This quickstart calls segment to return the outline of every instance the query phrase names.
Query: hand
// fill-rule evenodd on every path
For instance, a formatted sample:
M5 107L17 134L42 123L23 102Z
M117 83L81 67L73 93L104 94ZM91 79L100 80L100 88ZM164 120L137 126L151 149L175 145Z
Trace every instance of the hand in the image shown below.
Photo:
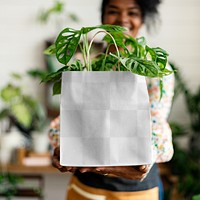
M79 169L79 171L83 173L86 172L94 172L99 173L103 175L112 175L128 179L137 180L143 180L146 176L150 168L150 166L148 165L142 165L138 166L127 166L109 167L94 167L96 168L88 167L84 167Z
M109 174L124 178L128 179L137 180L143 180L145 178L149 171L150 167L147 165L142 165L138 166L127 166L109 167L98 167L97 166L96 171L103 173L105 175L109 175Z
M56 168L61 172L73 172L73 173L75 172L77 168L75 167L67 167L60 165L60 148L59 146L55 148L54 151L52 158L52 165Z

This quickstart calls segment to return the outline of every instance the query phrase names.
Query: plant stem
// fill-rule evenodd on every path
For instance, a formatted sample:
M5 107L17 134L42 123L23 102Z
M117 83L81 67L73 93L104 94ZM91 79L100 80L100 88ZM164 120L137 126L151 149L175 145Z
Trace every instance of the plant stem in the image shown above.
M90 50L93 42L96 36L101 33L105 33L109 35L113 41L115 47L117 52L118 58L120 57L119 49L118 48L114 38L110 33L105 30L100 30L102 31L99 31L96 33L95 34L92 38L92 39L89 45L87 53L87 61L90 67L91 67L90 54ZM118 64L118 70L120 71L119 61ZM108 51L108 48L107 49ZM107 54L106 55L107 57Z
M84 50L81 44L79 43L80 50L82 53L85 66L86 66L86 61L87 63L86 58L84 55L86 54L84 54ZM82 72L82 69L81 70Z
M105 56L102 63L102 66L101 69L102 67L104 72L105 61L106 63L106 57L107 57L110 45L108 45L108 47L106 49Z
M88 71L90 71L90 67L88 61L87 55L88 49L88 45L87 34L83 34L83 50L82 54L83 52L83 56L85 63L85 65Z

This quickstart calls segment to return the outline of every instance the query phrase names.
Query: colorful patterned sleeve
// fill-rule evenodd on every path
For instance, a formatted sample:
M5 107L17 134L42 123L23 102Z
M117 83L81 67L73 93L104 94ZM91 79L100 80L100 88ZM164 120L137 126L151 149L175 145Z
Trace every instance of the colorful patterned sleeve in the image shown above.
M60 126L60 118L59 116L53 120L50 124L49 134L48 134L52 150L56 147L59 146L59 142Z
M147 82L151 108L150 109L151 113L152 125L152 143L153 161L158 163L161 162L166 162L168 161L172 158L173 154L172 133L169 125L167 121L171 108L172 100L174 93L174 75L170 75L163 78L163 95L161 101L160 98L160 92L159 79L155 78L149 79L147 79Z

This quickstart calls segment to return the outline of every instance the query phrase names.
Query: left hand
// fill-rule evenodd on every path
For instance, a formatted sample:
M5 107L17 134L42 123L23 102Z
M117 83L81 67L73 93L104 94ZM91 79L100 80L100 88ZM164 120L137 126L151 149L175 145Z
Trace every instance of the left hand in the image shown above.
M128 179L137 180L142 180L145 178L149 171L150 167L149 165L141 165L139 166L126 166L108 167L84 167L79 169L79 171L83 173L86 172L94 172L99 173L103 175L112 175Z
M56 168L61 172L70 172L74 173L77 169L76 167L68 167L60 165L60 148L59 146L55 148L54 151L52 158L52 165Z

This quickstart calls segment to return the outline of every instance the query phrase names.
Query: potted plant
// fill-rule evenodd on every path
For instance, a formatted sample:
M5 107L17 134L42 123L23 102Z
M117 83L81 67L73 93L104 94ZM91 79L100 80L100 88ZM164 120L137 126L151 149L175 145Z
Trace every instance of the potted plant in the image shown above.
M40 102L35 99L30 95L25 94L22 88L17 80L20 81L22 78L22 76L16 73L11 74L12 80L2 88L1 89L1 95L0 97L4 107L1 108L0 113L0 118L1 120L5 119L9 120L11 124L10 125L5 132L9 132L9 131L12 126L13 125L19 129L23 135L27 137L27 138L31 138L31 133L36 130L42 130L43 128L46 124L46 116L45 111L43 107Z
M103 152L106 147L102 133L107 134L112 129L113 134L116 130L122 138L120 127L124 125L123 131L129 133L131 130L138 129L137 123L131 123L130 118L126 113L129 109L132 117L134 115L136 121L141 120L146 121L143 128L144 136L143 140L139 140L141 145L145 141L150 142L150 122L148 97L146 83L142 77L160 78L161 98L162 96L162 77L174 73L166 68L168 53L160 48L151 48L147 45L144 37L135 39L128 35L124 34L125 29L119 26L107 25L101 25L92 27L84 27L79 30L75 30L71 28L66 28L60 32L54 44L47 49L44 53L51 54L55 54L58 61L64 65L61 69L46 76L43 80L45 82L53 82L53 94L60 94L62 84L61 106L61 139L64 132L71 134L73 140L78 137L81 132L88 140L83 139L77 143L70 142L69 138L61 140L61 161L68 157L65 154L65 149L62 154L62 147L71 148L72 144L77 146L80 151L76 156L72 153L72 160L80 154L83 156L93 154L93 158L101 158L101 151ZM105 34L103 40L107 43L107 47L103 53L91 59L90 50L95 37L101 33ZM146 161L143 155L150 155L150 143L146 150L144 147L144 154L137 157L138 163L151 163L146 156ZM83 61L76 59L70 63L75 54L78 46L82 53ZM122 165L131 164L122 159L122 154L120 158L111 158L114 160L109 164L114 165L120 160ZM92 158L84 158L90 162L82 161L86 165L102 165L102 163L95 160L89 160ZM140 115L140 119L136 118L137 105L147 111ZM80 146L88 146L95 150L87 149L87 153L82 153ZM110 151L117 155L115 151L119 151L118 145L112 146ZM97 30L90 42L88 39L88 33ZM125 143L129 141L125 137L119 145L126 141L122 146L122 148L126 147ZM109 52L111 46L116 47L116 53ZM114 110L122 110L117 114L111 113L110 108ZM70 166L75 166L78 162L72 162ZM88 143L90 136L94 138ZM102 140L102 146L98 143ZM64 160L62 164L66 165ZM138 82L142 83L140 86ZM120 113L124 111L122 115Z
M186 107L188 111L190 118L190 122L188 125L179 123L170 122L170 126L172 129L174 145L174 155L168 165L171 171L172 175L177 177L176 185L171 184L171 194L173 189L178 192L182 199L198 199L199 197L200 185L199 181L200 175L199 159L200 151L199 147L200 129L200 88L197 89L196 92L191 92L188 87L186 82L183 78L181 74L180 69L172 62L170 62L172 69L176 71L175 75L176 81L174 100L175 101L179 94L183 94L185 101ZM187 144L180 144L179 139L184 137L186 139L187 137Z
M101 26L88 27L84 27L79 30L75 30L71 28L66 28L60 32L54 44L47 48L44 53L47 55L51 55L55 54L57 59L64 67L58 70L57 72L48 74L42 81L45 82L54 82L53 94L60 94L61 90L61 76L62 72L67 71L111 71L116 70L127 71L144 76L154 78L160 78L161 85L162 87L162 77L174 72L166 69L167 59L168 53L164 50L158 47L156 48L151 48L147 45L144 37L136 39L133 38L124 34L125 29L121 27L112 25L99 25ZM91 62L90 55L90 49L95 37L102 32L108 34L102 39L108 43L105 53L101 53L100 57L94 58ZM75 60L73 63L69 64L69 62L76 52L77 47L79 47L82 53L84 64L79 60ZM123 52L117 51L117 55L115 54L109 53L109 47L114 44L118 51L118 47L122 48ZM96 29L103 29L96 33L90 43L88 39L87 34ZM131 50L128 49L127 46L131 46ZM81 39L83 40L81 43Z
M178 73L176 73L175 78L176 76L177 83L176 92L175 90L176 97L179 93L183 93L185 100L186 106L189 113L190 119L190 124L188 128L189 130L190 128L191 135L190 133L191 139L191 143L190 145L191 149L190 149L194 156L196 156L200 158L199 156L200 154L199 141L200 143L200 87L197 88L196 92L191 92L188 87L186 83L182 77L180 72ZM176 66L172 63L170 63L173 69L176 70L177 70Z
M68 12L66 9L66 5L64 1L60 0L54 0L53 5L45 9L41 9L38 15L38 19L41 23L46 24L50 21L54 20L56 32L61 29L61 28L67 21L70 22L78 22L79 20L77 16L73 13Z

